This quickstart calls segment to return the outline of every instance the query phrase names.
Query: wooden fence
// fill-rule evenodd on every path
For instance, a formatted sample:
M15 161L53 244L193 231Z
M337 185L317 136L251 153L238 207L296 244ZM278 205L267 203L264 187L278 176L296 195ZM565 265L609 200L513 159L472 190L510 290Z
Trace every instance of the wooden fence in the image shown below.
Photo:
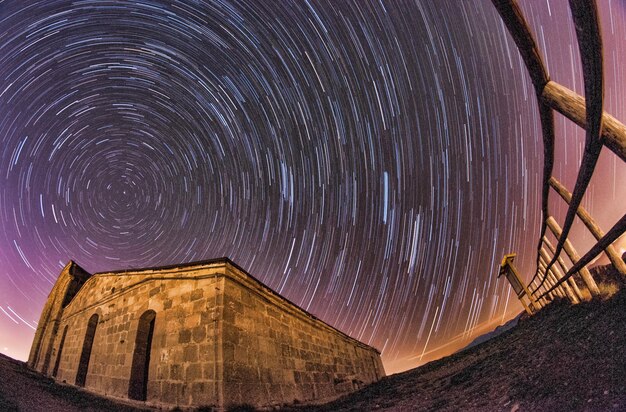
M580 204L592 176L602 148L606 147L626 163L626 126L603 110L603 100L604 90L602 40L596 3L592 0L570 0L569 5L575 26L583 71L585 98L560 84L550 80L536 42L516 0L491 0L496 8L517 46L530 76L535 90L539 109L544 148L544 162L542 196L542 224L537 248L536 271L526 288L532 307L542 306L556 296L567 297L574 302L580 301L584 295L579 287L586 287L592 297L600 293L597 285L586 266L604 251L614 268L622 275L626 277L626 266L612 244L626 231L626 214L619 219L606 234ZM586 134L584 151L573 192L568 191L552 174L554 159L554 114L555 110L585 130ZM580 219L595 238L596 242L581 258L568 238L575 218ZM569 205L562 227L550 213L548 199L552 191ZM558 241L554 246L545 234L548 229ZM511 260L504 259L501 274L505 272L504 265ZM561 255L564 250L571 265ZM580 276L580 285L575 281L574 276ZM626 198L622 206L626 209Z

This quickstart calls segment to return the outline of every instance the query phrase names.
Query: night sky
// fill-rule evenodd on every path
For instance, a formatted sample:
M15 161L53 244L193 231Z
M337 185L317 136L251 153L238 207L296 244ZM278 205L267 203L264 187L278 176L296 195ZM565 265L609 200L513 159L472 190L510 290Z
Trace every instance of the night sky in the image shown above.
M495 279L502 255L514 251L526 280L533 274L539 228L543 149L534 90L515 46L489 1L259 1L36 1L0 0L0 352L25 360L43 304L62 267L72 258L90 272L163 265L227 256L276 291L337 328L381 350L387 373L410 368L459 347L476 334L522 310L506 283ZM522 2L522 7L537 38L553 80L584 94L577 42L565 0ZM604 0L599 2L604 39L605 109L624 123L626 116L626 2ZM606 231L624 213L626 166L605 148L583 203ZM558 115L555 174L571 191L581 157L585 133ZM584 254L592 240L577 224L573 231L574 243ZM556 199L550 205L561 222L566 208Z

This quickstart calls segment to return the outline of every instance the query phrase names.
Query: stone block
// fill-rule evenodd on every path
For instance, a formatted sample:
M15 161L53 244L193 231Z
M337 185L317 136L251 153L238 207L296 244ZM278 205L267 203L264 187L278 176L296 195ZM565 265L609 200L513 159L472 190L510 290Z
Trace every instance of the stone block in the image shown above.
M231 383L226 387L224 389L224 394L226 410L237 410L237 408L242 406L246 402L242 396L241 385L238 381L237 383Z
M217 370L217 366L216 362L204 362L200 365L202 365L202 375L203 379L210 380L216 380Z
M273 383L272 375L270 369L266 367L260 367L259 369L259 373L260 381L264 383Z
M192 329L192 335L193 341L197 343L205 341L206 337L206 326L197 326Z
M239 338L241 331L237 327L230 325L224 327L223 334L223 340L226 344L226 342L231 343L235 345L239 345Z
M202 343L198 345L199 351L199 358L201 361L205 361L214 360L216 353L216 349L217 349L215 344L211 342L212 343Z
M224 309L222 313L222 320L225 324L229 324L234 325L235 323L235 319L236 315L235 311Z
M163 382L161 388L161 397L163 402L167 404L177 405L178 403L180 390L182 384L175 382Z
M307 383L301 385L303 397L304 399L302 400L306 401L315 399L317 396L314 385L309 383Z
M200 288L196 289L191 292L190 299L191 301L195 301L202 298L204 295L204 290Z
M287 358L292 356L292 352L290 346L287 344L283 343L282 345L281 343L281 355L283 358Z
M249 362L249 348L242 345L235 345L235 349L234 360L238 362Z
M216 388L215 383L209 382L193 382L191 385L191 394L192 404L201 406L202 407L213 407L217 406L218 401Z
M282 317L282 313L278 310L272 308L268 306L267 308L266 306L267 315L271 318L278 320L280 320Z
M178 343L181 344L185 344L191 342L192 332L191 330L187 329L183 329L179 331L178 336Z
M233 311L237 314L243 314L244 310L244 307L242 303L238 301L233 300L229 300L231 301L225 302L225 307L228 307L228 309Z
M199 313L203 311L206 306L206 302L204 299L200 299L193 302L193 304L192 309L193 313Z
M153 381L149 380L147 386L147 400L153 402L160 402L161 398L161 381Z
M254 305L255 304L255 300L250 292L246 290L242 292L242 303L246 306L250 307Z
M182 380L183 378L183 369L182 365L178 364L173 364L169 366L169 376L171 380Z
M202 379L202 368L200 363L191 363L186 366L185 376L186 382L194 382L194 381Z
M191 329L195 327L200 325L201 318L201 314L199 313L191 313L186 316L184 323L184 328L189 329Z
M169 366L165 365L159 365L158 367L157 365L156 376L157 380L162 381L160 380L165 380L169 378Z
M238 385L238 389L241 395L241 398L245 403L255 405L262 405L267 403L267 396L265 386L257 380L250 379L243 381Z
M198 345L192 344L187 346L186 346L183 351L183 361L186 362L197 362L198 360Z

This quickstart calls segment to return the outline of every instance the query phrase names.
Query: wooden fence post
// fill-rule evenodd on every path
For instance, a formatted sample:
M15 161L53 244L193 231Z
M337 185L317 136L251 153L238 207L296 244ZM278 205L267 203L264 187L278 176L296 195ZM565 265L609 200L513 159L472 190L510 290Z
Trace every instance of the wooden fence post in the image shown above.
M567 281L573 290L580 301L584 300L584 295L583 295L574 279L570 277ZM568 271L563 258L559 256L557 260L558 266L561 272L560 277L562 278L567 271ZM549 252L553 255L555 250L548 238L544 236L543 240L544 244L548 247Z
M567 282L561 283L561 285L565 293L569 299L572 303L576 304L580 302L578 298L574 293ZM563 277L563 275L556 264L550 271L555 280L555 283ZM545 248L541 247L540 253L543 258L545 262L549 262L550 258Z
M605 234L581 204L577 210L577 215L585 225L598 242ZM613 265L621 275L626 276L626 264L618 254L613 245L610 245L605 249L605 253ZM555 177L551 177L549 184L569 206L571 199L571 194Z
M582 267L579 272L585 284L589 290L592 296L598 296L600 293L599 289L595 281L586 267ZM569 240L567 238L564 243L564 250L574 265L580 258L580 257ZM556 238L559 239L561 235L561 229L553 216L549 216L546 221L548 226Z

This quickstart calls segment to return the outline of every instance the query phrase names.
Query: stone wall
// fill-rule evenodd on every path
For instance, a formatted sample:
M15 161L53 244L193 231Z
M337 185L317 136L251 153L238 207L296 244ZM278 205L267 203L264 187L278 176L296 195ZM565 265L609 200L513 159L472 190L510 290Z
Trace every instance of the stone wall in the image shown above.
M204 404L218 404L216 363L219 307L221 297L220 286L223 281L214 268L194 271L152 274L97 274L92 282L88 282L65 311L59 330L68 325L68 331L62 351L56 379L74 384L76 379L84 339L89 319L95 313L99 317L91 353L85 387L95 392L114 397L128 398L129 381L139 319L149 309L156 313L149 366L147 399L148 403L179 405ZM63 333L58 333L55 345L57 355Z
M132 379L135 388L142 385L135 378L142 374L136 343L148 339L145 319L153 319L145 399L133 391L131 396L154 405L178 406L226 406L246 403L261 406L332 398L379 379L384 373L378 352L331 327L278 295L226 259L162 268L95 274L89 278L67 306L60 311L56 329L39 325L37 333L50 347L49 367L45 370L41 361L30 365L36 369L70 384L84 385L88 390L112 397L128 398ZM55 291L45 306L57 308L67 295ZM53 290L70 290L68 278L63 273ZM87 335L94 336L90 354L86 347ZM87 367L81 369L81 358Z
M267 405L315 401L335 398L378 380L385 375L378 351L333 328L283 298L236 267L228 267L224 288L223 338L224 382L224 398L226 406L242 404Z
M53 342L58 334L59 324L64 309L85 282L91 275L78 266L75 262L70 261L62 270L58 278L49 295L42 311L29 356L28 365L44 373L48 373L53 352Z

